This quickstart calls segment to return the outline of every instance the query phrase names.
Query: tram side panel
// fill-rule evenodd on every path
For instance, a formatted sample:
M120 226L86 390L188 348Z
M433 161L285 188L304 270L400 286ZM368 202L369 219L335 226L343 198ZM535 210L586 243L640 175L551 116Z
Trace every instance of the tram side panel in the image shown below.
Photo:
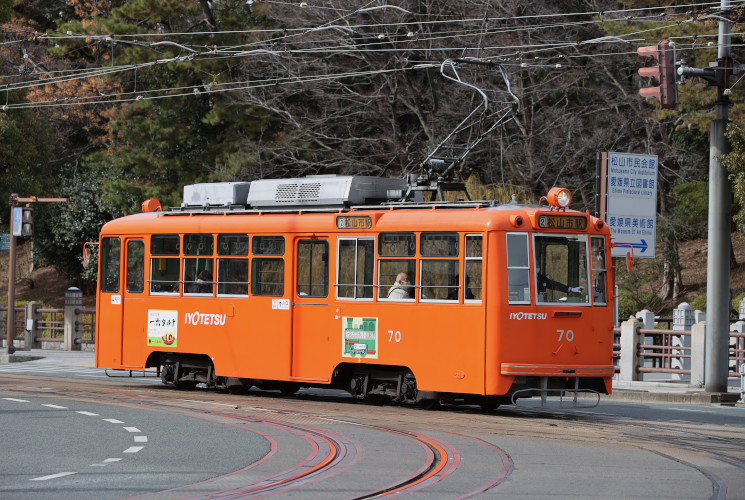
M479 304L461 304L398 302L379 302L373 305L339 302L338 309L340 318L335 327L335 360L342 363L361 363L408 367L416 377L418 390L460 393L482 394L484 389L484 370L483 353L484 347L483 306Z

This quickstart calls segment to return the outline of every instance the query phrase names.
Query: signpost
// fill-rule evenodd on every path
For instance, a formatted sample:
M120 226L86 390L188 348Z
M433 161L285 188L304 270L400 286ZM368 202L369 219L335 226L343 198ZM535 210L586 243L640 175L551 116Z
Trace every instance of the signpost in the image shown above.
M608 208L603 216L609 226L616 245L624 245L613 247L612 257L626 257L632 246L634 258L656 258L656 221L658 156L627 153L610 152L602 154L601 179L601 191L604 191L605 199L601 201L601 206Z
M11 230L8 248L9 253L8 264L8 302L6 326L7 354L13 354L15 350L13 339L15 332L15 298L16 256L16 242L18 237L29 236L33 235L33 203L40 202L66 202L67 198L40 198L33 196L26 198L14 193L10 195L11 221ZM25 206L18 205L25 202Z

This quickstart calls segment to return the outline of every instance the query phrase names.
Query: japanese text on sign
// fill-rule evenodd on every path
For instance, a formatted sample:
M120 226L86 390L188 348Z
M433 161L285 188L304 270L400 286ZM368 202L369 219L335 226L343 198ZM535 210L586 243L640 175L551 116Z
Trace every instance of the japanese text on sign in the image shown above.
M613 257L625 257L633 246L635 257L648 258L655 258L658 160L657 156L626 153L608 153L607 176L607 213L606 220L611 230L616 246L613 250Z

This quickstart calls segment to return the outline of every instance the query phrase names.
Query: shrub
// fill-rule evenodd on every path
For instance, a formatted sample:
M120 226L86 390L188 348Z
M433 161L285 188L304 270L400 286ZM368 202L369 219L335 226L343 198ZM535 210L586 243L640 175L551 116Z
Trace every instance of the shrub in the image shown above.
M706 311L707 302L707 298L706 293L698 296L693 300L692 300L690 304L693 310L697 310Z

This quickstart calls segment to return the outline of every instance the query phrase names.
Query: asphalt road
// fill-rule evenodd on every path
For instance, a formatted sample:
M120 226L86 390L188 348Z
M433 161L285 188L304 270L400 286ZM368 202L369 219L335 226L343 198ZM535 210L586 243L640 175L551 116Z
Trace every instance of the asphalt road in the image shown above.
M457 407L434 411L356 403L343 391L302 390L296 397L281 397L278 393L254 391L244 396L201 390L185 392L162 386L157 378L107 378L103 371L82 364L32 362L0 366L0 421L3 427L0 460L0 499L222 498L261 498L345 499L403 495L413 499L490 498L692 498L745 498L745 408L657 403L602 402L597 408L540 408L536 399L486 413L475 407Z
M33 397L14 397L0 396L0 413L4 427L0 460L0 497L7 499L112 499L167 489L212 478L249 465L265 456L270 450L270 443L262 436L238 427L167 412L91 403L44 395Z

